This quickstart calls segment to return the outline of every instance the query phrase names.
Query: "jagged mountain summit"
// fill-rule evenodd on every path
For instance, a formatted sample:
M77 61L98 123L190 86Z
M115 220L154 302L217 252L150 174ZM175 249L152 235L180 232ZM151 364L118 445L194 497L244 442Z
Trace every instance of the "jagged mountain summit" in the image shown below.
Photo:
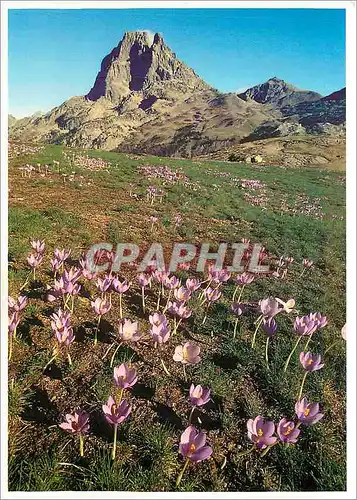
M168 47L159 33L152 36L144 31L126 32L121 41L103 60L93 85L86 95L73 97L44 115L37 117L33 116L10 122L10 138L62 144L78 147L150 153L160 155L193 156L213 152L255 137L306 133L310 131L300 120L300 113L304 114L306 105L321 101L321 96L314 92L299 90L276 77L241 94L232 93L224 94L214 89L200 78L194 71L176 57L175 53ZM327 123L325 111L331 111L335 102L339 103L339 117L343 106L335 99L321 107L317 106L317 123Z
M250 99L263 104L270 104L275 107L278 108L295 105L301 102L309 102L321 99L321 95L315 92L297 89L297 88L281 79L273 77L266 82L255 86L246 90L245 92L238 94L240 98L246 100Z
M199 91L210 88L207 84L195 74L193 70L180 61L165 43L161 35L156 33L151 42L149 32L127 32L117 47L103 59L100 70L95 81L94 85L87 95L87 99L95 101L103 97L114 103L118 103L132 92L140 92L154 94L156 98L167 96L171 91L185 93L188 89L192 91Z

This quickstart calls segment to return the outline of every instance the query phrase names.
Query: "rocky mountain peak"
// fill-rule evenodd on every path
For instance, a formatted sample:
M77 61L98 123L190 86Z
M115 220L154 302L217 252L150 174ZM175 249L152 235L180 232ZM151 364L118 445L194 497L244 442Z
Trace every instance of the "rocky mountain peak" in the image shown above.
M177 57L165 43L162 36L158 33L154 35L146 31L135 31L125 33L118 45L103 59L100 70L97 76L93 87L86 96L87 100L95 101L102 97L117 103L133 92L141 92L145 95L159 94L158 97L164 97L167 90L173 90L184 94L188 90L209 88L197 75L193 70L177 59Z
M270 104L277 108L282 108L282 107L295 105L300 102L313 101L320 99L321 95L315 92L301 90L279 78L274 76L265 82L248 89L244 92L238 95L241 98L245 100L251 99L259 103L266 104Z

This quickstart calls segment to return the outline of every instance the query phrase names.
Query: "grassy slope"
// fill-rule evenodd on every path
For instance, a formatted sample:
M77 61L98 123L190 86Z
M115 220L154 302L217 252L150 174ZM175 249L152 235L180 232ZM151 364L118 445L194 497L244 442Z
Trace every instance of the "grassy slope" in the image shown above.
M345 348L342 341L326 355L326 367L307 378L306 392L312 401L321 401L325 417L321 423L304 429L296 447L276 447L263 459L254 454L239 458L238 453L250 447L246 434L246 419L260 414L278 421L282 416L293 417L294 402L302 373L297 356L293 357L288 374L283 374L281 368L295 340L290 318L280 318L278 336L271 346L271 370L267 370L264 363L264 335L260 332L256 350L249 347L253 329L251 315L241 319L238 339L232 340L232 324L228 311L233 285L226 285L223 300L215 306L205 325L201 327L202 311L195 313L181 332L165 346L163 355L172 375L171 379L160 369L159 360L150 344L118 350L115 361L133 360L139 372L139 384L130 397L134 408L129 422L122 425L119 435L118 461L113 465L110 460L111 429L101 420L100 408L112 389L109 360L102 360L118 318L117 306L107 317L101 341L93 350L94 316L85 300L78 304L75 324L85 335L72 346L74 365L70 369L65 360L42 375L42 369L50 358L53 344L48 318L52 309L41 300L43 283L48 283L48 255L38 284L27 292L31 298L10 366L10 377L13 381L10 393L10 488L17 490L97 489L102 490L172 490L182 462L177 453L179 434L186 425L190 407L187 400L188 384L183 381L181 369L170 361L174 346L189 335L201 343L203 361L188 372L191 381L212 387L214 401L201 412L202 427L208 430L208 441L214 446L214 458L187 472L181 484L182 490L285 490L332 490L345 489ZM45 237L48 251L56 247L71 247L76 258L92 241L131 241L142 245L154 240L165 243L176 241L201 242L239 241L243 236L262 243L274 254L290 255L296 258L286 281L263 278L248 287L245 298L253 301L269 295L285 298L294 297L302 315L318 309L329 317L329 326L315 336L311 344L312 352L323 352L338 337L345 320L345 221L331 216L344 217L345 189L340 174L321 170L288 170L277 167L258 167L233 164L128 156L100 151L89 151L90 155L99 156L113 163L110 172L90 172L66 166L66 171L76 170L91 186L65 182L54 173L50 181L37 175L29 179L22 179L17 168L29 159L18 157L9 161L10 209L9 215L10 293L16 295L27 274L24 263L28 250L28 237ZM163 187L167 195L162 204L148 205L144 199L137 200L129 196L130 184L134 193L143 194L149 184L161 184L138 175L136 167L143 164L164 165L182 169L192 182L192 186L177 184ZM72 439L57 427L63 413L81 405L90 412L97 423L86 443L86 456L81 460ZM253 206L244 199L244 191L227 177L217 176L216 171L229 172L235 177L261 180L267 185L265 208ZM293 216L281 207L293 204L302 192L310 199L318 197L327 216L318 221L301 213ZM61 146L48 146L31 159L32 163L45 163L57 158L63 163ZM130 294L125 303L127 317L138 317L145 327L148 318L142 318L135 294ZM302 257L311 258L316 264L311 274L300 277ZM154 235L149 233L149 215L158 215L161 223ZM171 221L178 211L183 217L182 225L176 230Z

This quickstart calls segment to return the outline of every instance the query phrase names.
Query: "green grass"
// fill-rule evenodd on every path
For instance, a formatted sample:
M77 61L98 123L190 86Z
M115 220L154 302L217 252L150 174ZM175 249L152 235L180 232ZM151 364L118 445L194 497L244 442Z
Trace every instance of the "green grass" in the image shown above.
M217 162L205 162L145 156L139 157L104 151L75 151L111 162L108 171L93 172L65 163L62 146L46 146L34 158L18 157L10 161L10 185L12 196L9 213L9 291L16 296L28 273L26 262L30 237L46 239L46 255L36 283L30 282L23 292L31 298L18 329L18 336L9 370L9 488L15 491L63 491L67 490L132 491L176 491L175 482L184 462L178 452L179 436L186 426L190 408L188 390L191 382L212 388L212 401L194 414L194 424L207 430L207 440L215 452L210 460L189 467L181 481L180 491L335 491L346 489L345 428L345 345L339 333L345 322L345 187L339 172L310 169L289 169ZM146 247L153 241L162 242L168 249L175 242L210 243L213 249L221 242L238 242L244 237L262 244L275 256L288 255L295 258L285 282L271 277L257 280L245 288L243 300L256 301L269 295L286 299L294 297L300 315L319 310L328 316L329 325L315 334L310 344L311 351L322 353L326 367L307 377L305 390L309 400L320 402L324 417L319 424L303 428L296 446L275 446L264 458L255 453L240 457L241 453L250 447L246 427L247 420L259 414L278 422L282 417L293 418L295 402L303 374L296 351L286 374L281 369L295 341L292 326L295 315L278 315L278 336L269 343L269 370L264 359L265 334L259 330L255 349L250 348L256 315L248 312L239 319L237 338L233 339L233 319L229 311L234 284L224 284L222 299L212 307L203 326L203 308L194 311L177 335L164 346L162 355L171 375L165 374L150 341L120 348L115 355L115 365L125 362L134 363L140 380L129 396L133 408L130 419L119 427L117 460L113 462L110 457L113 430L103 419L101 407L113 390L111 360L114 348L105 356L118 322L118 301L115 297L112 310L105 318L97 347L92 346L96 320L88 301L76 300L73 324L80 337L71 347L73 366L69 366L64 355L44 372L54 345L49 316L59 305L44 302L46 285L50 284L49 261L54 248L71 248L74 260L94 241L133 242ZM92 431L85 441L85 457L79 457L77 440L57 427L64 414L81 406L91 414ZM83 176L83 184L64 182L55 172L51 174L51 182L45 178L22 179L17 168L23 162L50 163L58 159L64 172L74 171ZM188 382L184 382L182 368L172 361L173 348L190 337L202 347L202 362L187 369ZM143 165L166 165L187 175L189 185L164 183L162 179L147 179L136 168ZM148 330L147 315L142 317L137 287L124 298L125 316L138 319L144 331ZM255 196L262 192L243 189L234 178L259 180L265 183L265 206L254 206L245 198L247 192ZM163 203L147 204L146 190L150 183L165 191ZM319 198L319 217L307 215L297 203L301 195L311 205ZM301 260L306 257L314 261L314 268L301 277ZM159 221L154 232L150 231L150 215L158 216ZM86 284L85 291L92 296L98 295L93 284ZM156 297L148 296L148 308L154 310ZM173 219L179 212L183 223L175 228ZM295 205L301 208L294 215L291 210ZM337 340L337 347L323 354Z

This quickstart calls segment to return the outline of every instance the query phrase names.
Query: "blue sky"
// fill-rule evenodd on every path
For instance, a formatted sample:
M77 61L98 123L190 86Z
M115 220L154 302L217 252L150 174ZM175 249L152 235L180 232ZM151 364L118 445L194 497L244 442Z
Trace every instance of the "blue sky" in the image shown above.
M242 90L276 76L303 89L314 90L326 95L345 86L345 10L311 9L122 9L42 10L9 10L9 112L17 117L31 114L37 111L47 111L72 96L86 94L93 84L102 59L121 39L125 31L148 30L161 33L165 41L181 60L190 66L208 83L223 92Z

